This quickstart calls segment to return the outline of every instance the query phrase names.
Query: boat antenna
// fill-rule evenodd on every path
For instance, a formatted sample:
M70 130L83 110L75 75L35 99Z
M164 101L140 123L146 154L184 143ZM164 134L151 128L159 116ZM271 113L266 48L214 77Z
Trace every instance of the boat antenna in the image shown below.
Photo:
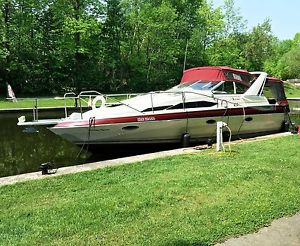
M184 57L183 72L184 72L186 68L187 55L188 47L188 38L186 41L185 56Z

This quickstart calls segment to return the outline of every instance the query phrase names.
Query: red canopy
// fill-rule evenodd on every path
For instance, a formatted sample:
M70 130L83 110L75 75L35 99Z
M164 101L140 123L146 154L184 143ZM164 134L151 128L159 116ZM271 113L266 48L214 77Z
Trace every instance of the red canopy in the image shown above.
M184 71L181 81L181 83L193 82L196 81L202 80L209 81L233 81L237 82L246 83L248 84L252 79L253 77L249 72L245 70L235 69L225 66L210 66L206 67L198 67L190 69Z
M272 83L283 83L283 81L281 79L273 77L267 77L267 82Z

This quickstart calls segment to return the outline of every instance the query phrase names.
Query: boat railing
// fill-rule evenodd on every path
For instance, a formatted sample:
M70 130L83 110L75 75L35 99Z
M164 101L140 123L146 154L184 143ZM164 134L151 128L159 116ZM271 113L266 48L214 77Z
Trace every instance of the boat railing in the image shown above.
M94 98L98 96L102 96L103 95L99 92L94 90L89 90L91 91L82 91L78 94L78 98L80 111L81 119L83 118L83 111L82 102L84 102L86 103L88 107L90 107L93 99ZM88 97L88 101L86 100Z
M153 91L155 92L142 93L132 94L114 94L104 95L106 98L111 97L123 97L123 98L119 98L122 100L116 99L115 98L115 103L124 105L132 109L141 113L145 113L134 107L130 105L123 102L124 98L124 95L128 96L127 97L126 99L130 98L131 97L127 95L135 96L139 96L138 95L142 96L149 95L149 97L151 108L152 113L154 113L155 109L155 99L154 95L159 94L168 94L181 95L181 99L183 107L183 110L186 110L186 106L187 94L192 94L205 97L212 99L214 99L217 103L217 107L223 107L227 108L231 103L234 107L240 105L236 102L233 102L228 100L216 97L214 94L210 95L205 94L203 93L187 91L180 92L162 91ZM165 109L166 110L170 109L173 105ZM109 104L111 103L106 103Z
M75 93L73 92L67 92L69 93L65 93L63 99L64 97L64 105L65 117L66 119L68 115L67 106L67 100L66 100L67 98L71 99L75 99L75 105L77 102L77 97Z
M230 101L228 100L217 97L213 94L211 95L207 95L203 93L193 92L189 91L191 92L182 92L185 93L195 94L201 96L202 96L216 100L218 108L219 106L223 107L225 107L223 106L228 107L230 103L231 104L234 106L239 106L239 103Z
M131 93L109 94L103 94L95 90L88 91L82 91L77 95L73 92L65 93L63 97L55 97L55 99L64 99L64 109L65 119L70 115L68 111L69 107L67 103L69 99L75 99L75 108L79 108L81 119L83 118L83 112L86 107L91 107L91 103L95 97L99 96L103 96L105 99L105 105L121 104L136 111L140 113L145 113L129 104L125 103L124 100L132 98L138 96L142 96L149 95L150 104L152 113L154 113L155 109L155 96L153 95L160 94L168 94L181 95L181 98L183 110L187 110L186 104L187 99L187 95L192 94L213 99L217 102L217 107L227 107L231 104L237 106L240 104L225 99L219 98L213 94L212 95L208 95L204 93L188 91L173 92L171 91L156 91L145 93ZM38 100L39 99L35 98L33 106L33 121L39 121L38 108ZM165 110L171 109L173 105Z
M90 90L88 91L81 91L77 96L76 94L72 92L68 93L65 93L63 98L55 98L58 99L64 99L65 103L65 119L66 117L67 119L68 115L67 99L75 99L75 108L79 107L80 115L81 113L81 118L83 118L83 113L85 105L88 107L92 106L93 99L94 99L98 96L103 96L105 100L105 104L113 104L120 103L140 112L140 111L132 107L121 102L122 100L131 98L141 94L142 93L133 93L107 94L103 94L95 90Z

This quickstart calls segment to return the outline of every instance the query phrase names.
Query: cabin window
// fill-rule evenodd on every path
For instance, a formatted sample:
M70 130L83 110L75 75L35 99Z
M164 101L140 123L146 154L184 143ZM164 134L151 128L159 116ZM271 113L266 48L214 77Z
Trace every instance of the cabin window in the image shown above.
M245 93L248 89L249 88L245 85L240 83L235 83L236 90L236 94L241 94Z
M194 90L209 90L217 84L217 82L203 81L196 81L192 82L188 82L180 84L166 91L169 92L179 92L183 91L188 88L190 88Z
M270 86L266 84L263 89L263 94L266 98L271 99L269 98L274 98L274 97L271 90Z
M195 90L208 90L214 86L216 84L214 84L210 82L205 82L207 83L201 82L197 82L193 84L189 87Z
M267 83L264 88L263 90L263 94L269 101L274 102L274 98L276 102L277 101L286 100L285 92L284 91L283 84L281 83Z
M164 106L154 107L148 108L142 111L142 112L146 112L155 111L164 110L169 108L173 106L171 105L167 105L169 106Z
M217 104L213 102L203 101L195 101L193 102L187 102L184 104L185 108L194 108L207 107L211 107L217 105ZM183 107L183 103L179 103L181 104L178 104L168 109L182 109Z
M227 81L223 83L214 90L214 94L234 94L234 87L233 82Z
M229 72L225 72L225 75L228 80L235 80L244 81L250 83L253 79L253 75L245 73L239 73L228 71Z

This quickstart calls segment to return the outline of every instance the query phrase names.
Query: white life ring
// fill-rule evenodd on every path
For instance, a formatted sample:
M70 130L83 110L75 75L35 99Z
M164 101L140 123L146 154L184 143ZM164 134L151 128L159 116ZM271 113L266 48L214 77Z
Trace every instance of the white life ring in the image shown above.
M100 108L104 107L106 102L105 98L101 95L99 95L95 97L92 101L92 109L96 109L97 107L96 105L98 101L101 101L101 106L98 108Z

